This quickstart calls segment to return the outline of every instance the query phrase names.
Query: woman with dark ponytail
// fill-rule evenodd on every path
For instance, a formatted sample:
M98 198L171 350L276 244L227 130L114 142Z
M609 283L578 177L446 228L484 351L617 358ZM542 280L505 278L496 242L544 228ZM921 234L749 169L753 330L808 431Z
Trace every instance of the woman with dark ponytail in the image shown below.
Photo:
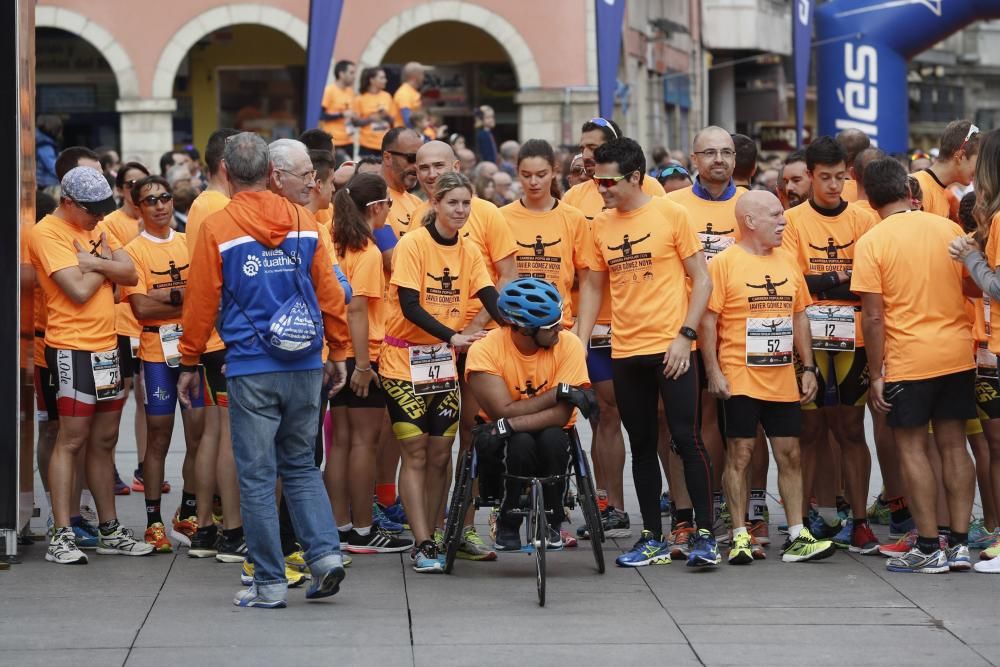
M385 285L381 254L374 242L374 230L383 226L392 204L385 181L379 175L368 173L354 176L345 187L338 190L334 198L335 218L333 241L339 264L352 286L353 294L347 312L350 341L347 352L347 370L350 381L331 399L333 438L324 477L337 525L346 551L359 554L399 552L412 548L413 540L395 537L373 523L372 495L376 474L376 449L379 442L386 402L378 374L378 358L385 330L385 321L382 303Z
M519 277L531 276L542 277L556 286L564 300L564 322L567 327L572 325L571 306L574 277L582 284L589 270L586 261L592 242L586 218L579 210L560 201L560 195L556 175L556 158L552 147L545 140L531 139L522 144L517 159L517 175L524 193L521 199L505 206L500 209L509 223L518 247L515 258Z

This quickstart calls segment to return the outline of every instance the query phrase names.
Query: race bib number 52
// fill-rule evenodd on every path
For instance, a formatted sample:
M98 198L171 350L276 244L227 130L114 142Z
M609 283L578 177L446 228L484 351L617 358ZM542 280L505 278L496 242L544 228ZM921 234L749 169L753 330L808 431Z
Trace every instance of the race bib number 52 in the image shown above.
M775 317L771 318L746 318L746 365L755 367L788 365L792 363L793 336L792 319L788 317Z

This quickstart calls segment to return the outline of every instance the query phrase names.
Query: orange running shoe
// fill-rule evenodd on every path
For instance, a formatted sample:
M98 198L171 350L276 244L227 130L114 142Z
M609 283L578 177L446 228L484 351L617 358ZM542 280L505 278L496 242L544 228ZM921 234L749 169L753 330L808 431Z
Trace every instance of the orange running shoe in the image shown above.
M144 536L144 541L153 546L153 551L157 553L170 553L173 551L172 546L166 535L164 523L158 522L147 527Z
M678 522L676 528L670 534L669 542L670 548L670 554L672 559L686 559L688 554L691 537L695 534L695 530L688 522Z
M764 547L768 546L770 543L769 532L769 527L766 521L760 520L756 520L747 524L748 531L752 537L756 539L757 543Z
M191 546L191 539L197 531L198 525L196 517L191 517L183 520L179 518L179 508L173 517L170 537L182 545L189 547Z

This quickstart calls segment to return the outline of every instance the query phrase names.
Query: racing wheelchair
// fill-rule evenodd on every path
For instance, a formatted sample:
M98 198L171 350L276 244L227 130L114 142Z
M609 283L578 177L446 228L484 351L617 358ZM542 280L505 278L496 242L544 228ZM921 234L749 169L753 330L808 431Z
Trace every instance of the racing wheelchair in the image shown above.
M568 432L570 443L570 470L563 474L544 477L519 476L503 473L502 480L519 480L526 488L516 509L511 512L511 516L525 517L526 542L531 548L535 562L537 592L540 606L544 606L546 593L546 539L548 532L548 514L544 506L543 485L567 482L572 474L576 487L576 494L572 493L567 483L563 504L571 509L579 503L588 532L598 573L605 573L603 546L604 537L589 460L581 444L577 430L573 426ZM473 498L473 480L477 479L478 467L477 447L473 446L458 461L455 487L449 504L444 536L445 564L444 572L451 575L462 536L464 518L471 503L477 508L499 508L502 498L494 495L481 495Z

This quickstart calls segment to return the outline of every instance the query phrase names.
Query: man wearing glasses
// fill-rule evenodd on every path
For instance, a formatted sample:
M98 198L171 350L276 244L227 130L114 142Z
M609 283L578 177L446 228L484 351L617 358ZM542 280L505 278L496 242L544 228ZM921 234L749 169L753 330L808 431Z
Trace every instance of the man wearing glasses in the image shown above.
M687 561L691 567L713 567L721 561L711 529L713 522L711 498L712 464L700 434L699 370L694 362L692 347L711 292L711 284L698 235L686 209L667 199L644 194L645 158L641 147L632 139L614 139L596 149L594 180L607 209L592 222L595 252L592 269L580 291L579 330L582 340L590 340L610 272L612 377L618 409L628 434L632 453L633 475L643 522L643 532L631 551L617 558L618 565L632 567L671 562L669 543L664 539L660 511L661 478L657 450L658 433L657 404L661 397L674 446L684 464L684 474L694 507L697 532Z
M948 189L954 185L968 186L972 181L975 171L978 157L980 136L979 128L967 120L956 120L947 125L941 136L938 157L930 167L912 174L919 181L923 194L923 210L944 217L949 218L958 224L958 198Z
M423 144L423 139L416 131L403 127L396 127L386 133L382 141L382 176L387 183L389 194L393 202L387 220L388 225L392 228L398 238L410 230L412 221L411 215L422 202L418 197L409 192L417 185L417 151ZM384 255L392 252L388 249Z

